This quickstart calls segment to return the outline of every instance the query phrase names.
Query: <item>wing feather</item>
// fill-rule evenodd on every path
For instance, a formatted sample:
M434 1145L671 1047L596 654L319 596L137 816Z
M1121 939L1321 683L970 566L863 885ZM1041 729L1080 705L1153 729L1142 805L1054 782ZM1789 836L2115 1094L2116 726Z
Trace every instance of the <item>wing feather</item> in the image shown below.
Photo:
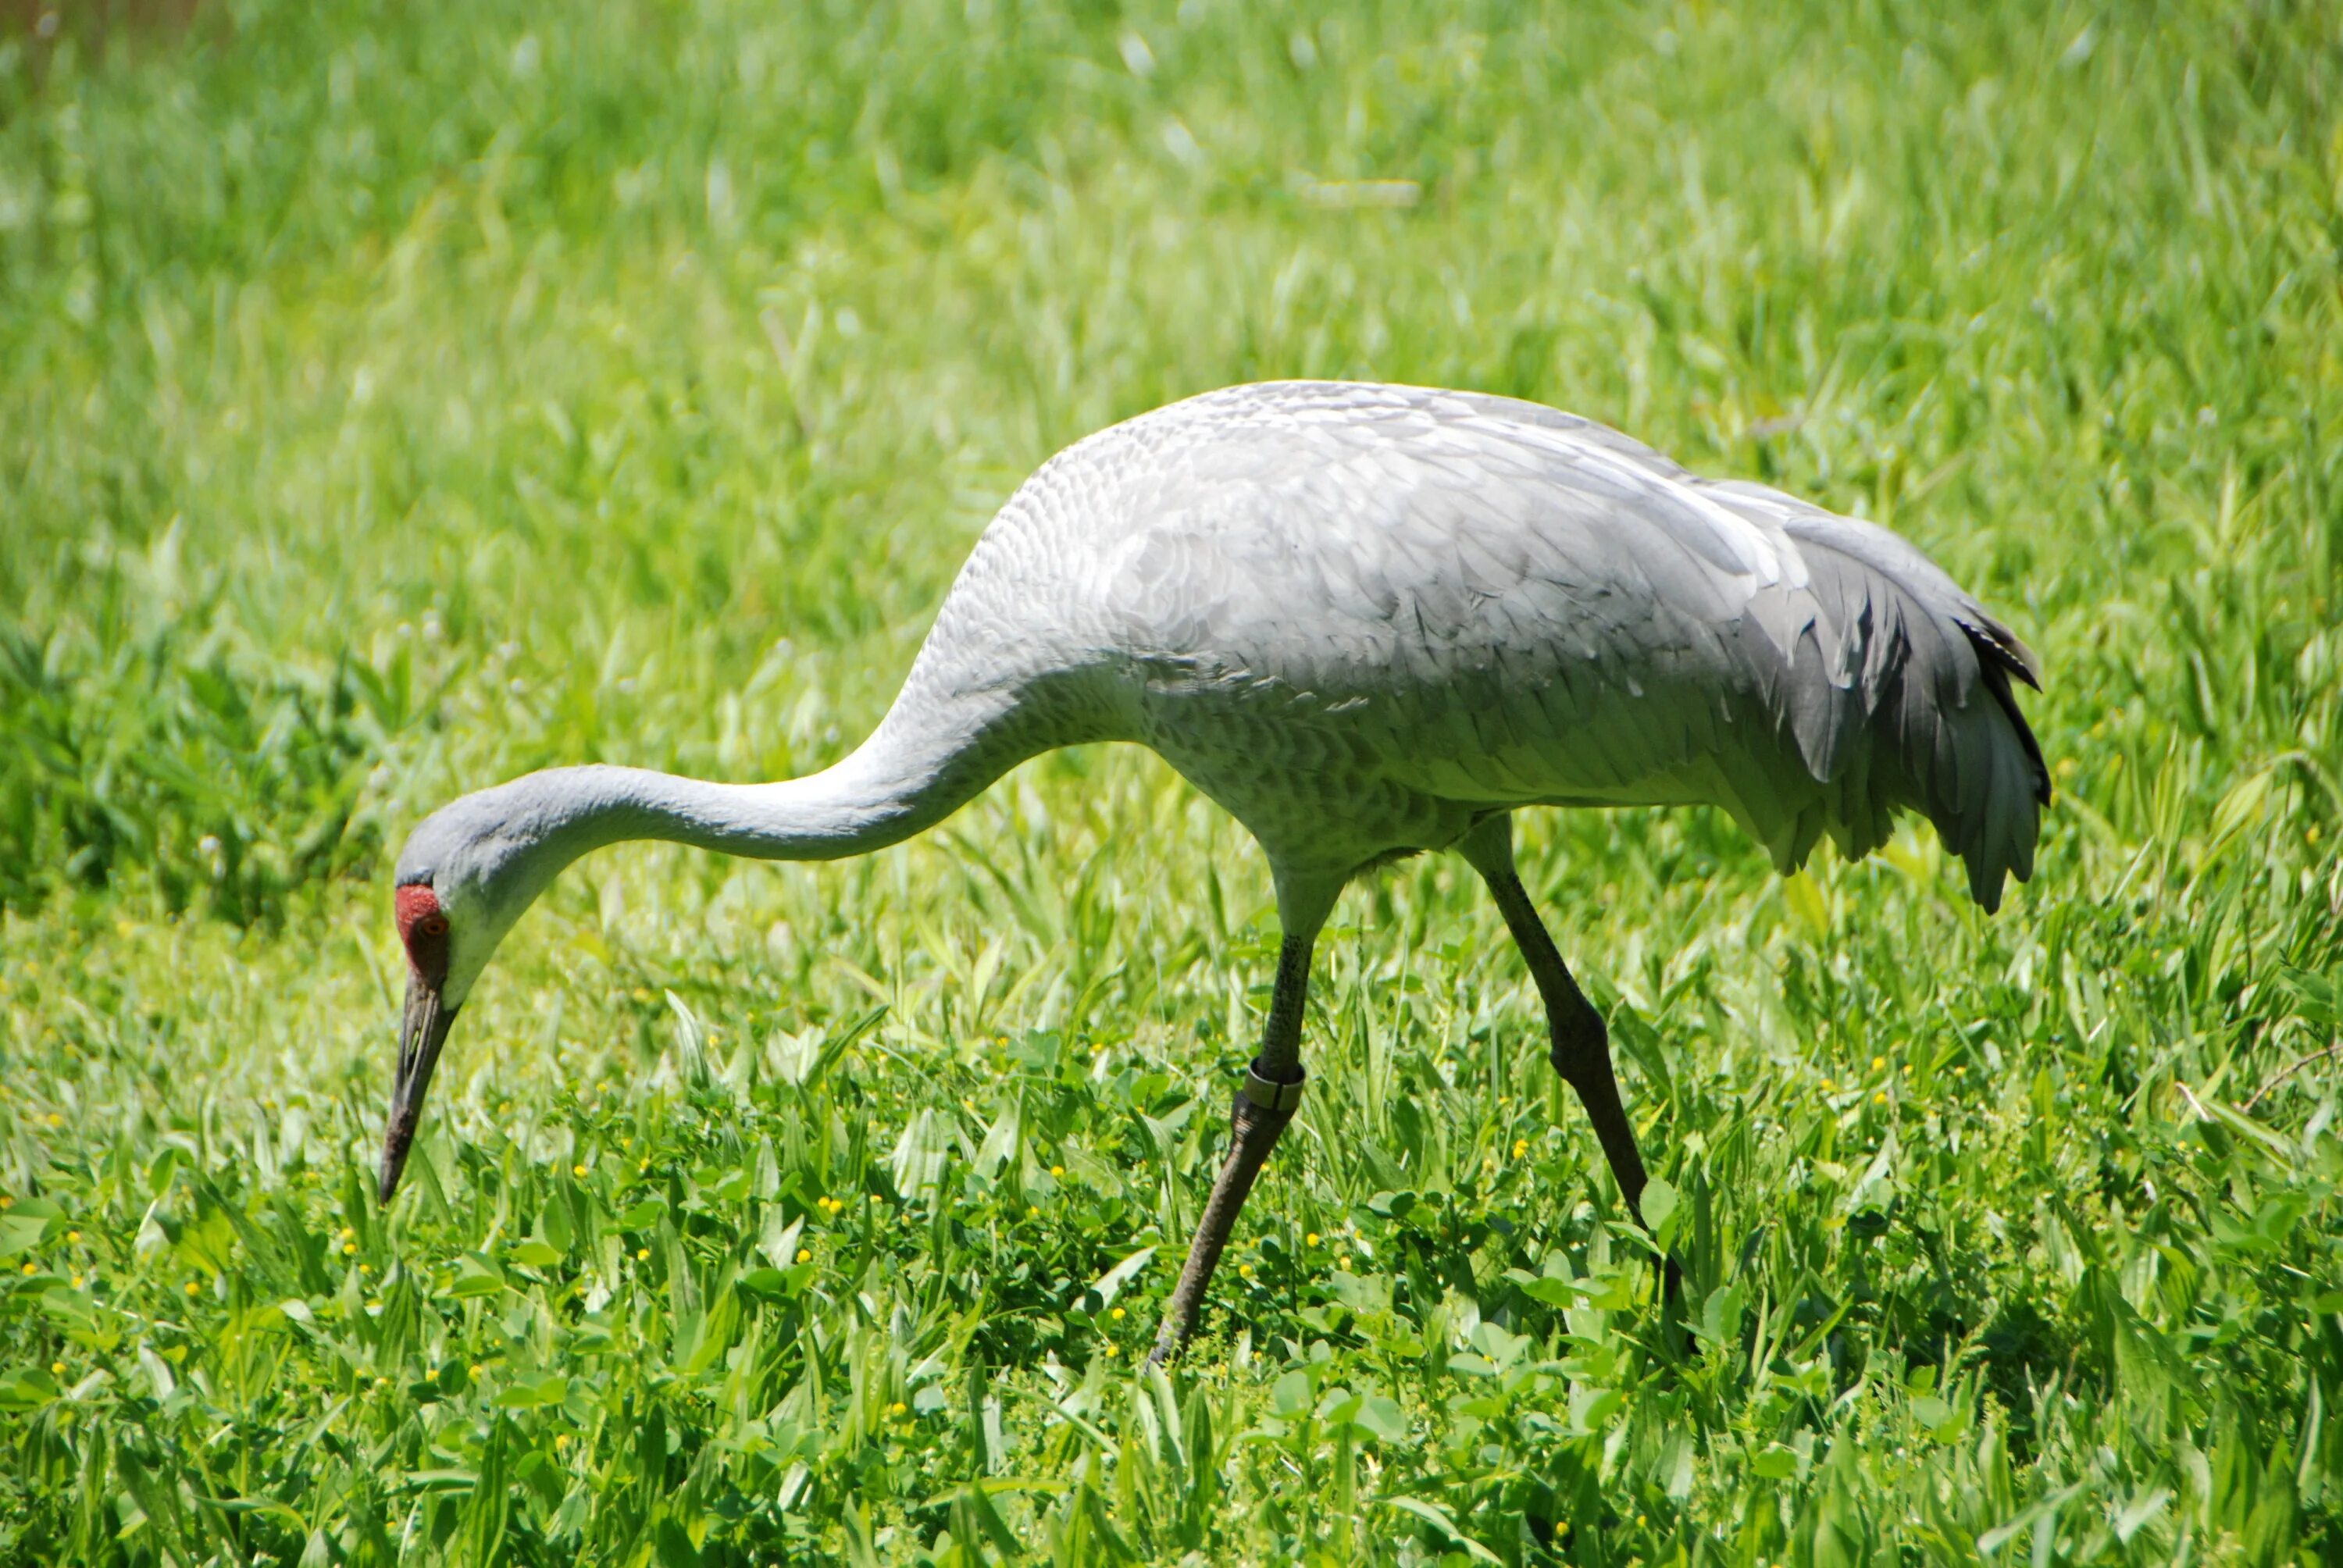
M1472 805L1713 800L1740 819L1786 869L1826 831L1851 855L1876 847L1899 808L1923 809L1969 866L1972 892L1990 908L2006 874L2027 875L2048 780L2009 681L2038 682L2038 664L2017 638L1905 539L1756 484L1705 481L1619 432L1555 409L1478 394L1292 382L1229 389L1145 416L1052 461L1089 471L1058 481L1081 498L1021 498L1062 530L1107 530L1063 548L1110 562L1085 591L1085 636L1121 658L1243 672L1245 689L1292 692L1389 784Z

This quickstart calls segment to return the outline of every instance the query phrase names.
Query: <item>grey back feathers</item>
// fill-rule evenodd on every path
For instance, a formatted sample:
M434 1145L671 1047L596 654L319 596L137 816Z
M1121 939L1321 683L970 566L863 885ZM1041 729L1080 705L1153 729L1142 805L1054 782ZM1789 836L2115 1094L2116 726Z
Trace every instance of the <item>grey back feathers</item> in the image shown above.
M1528 402L1406 387L1293 382L1232 387L1164 407L1091 437L1052 458L1017 492L978 543L880 733L933 752L947 731L961 733L959 795L1034 751L1079 740L1118 738L1149 743L1252 829L1281 871L1339 877L1402 851L1446 846L1483 816L1522 805L1712 803L1731 812L1788 871L1827 833L1850 858L1879 846L1899 808L1922 809L1967 865L1972 895L1994 909L2007 874L2027 878L2049 779L2009 682L2037 683L2034 658L2013 634L1907 541L1755 484L1707 481L1608 427Z
M931 825L1025 757L1062 745L1115 739L1149 744L1254 832L1272 862L1289 930L1313 929L1346 878L1396 855L1453 845L1479 822L1523 805L1714 804L1733 814L1788 871L1827 833L1851 857L1881 844L1901 808L1922 809L1966 863L1976 901L1996 907L2006 875L2028 876L2049 779L2010 686L2037 679L2033 658L2016 637L1906 541L1759 486L1704 480L1617 431L1533 403L1404 387L1297 382L1232 387L1167 407L1092 436L1054 457L1014 494L976 544L891 709L859 750L820 775L766 784L723 786L618 768L558 769L458 799L416 829L399 879L431 881L458 920L456 997L518 910L576 854L626 838L662 838L762 858L821 859L871 850Z

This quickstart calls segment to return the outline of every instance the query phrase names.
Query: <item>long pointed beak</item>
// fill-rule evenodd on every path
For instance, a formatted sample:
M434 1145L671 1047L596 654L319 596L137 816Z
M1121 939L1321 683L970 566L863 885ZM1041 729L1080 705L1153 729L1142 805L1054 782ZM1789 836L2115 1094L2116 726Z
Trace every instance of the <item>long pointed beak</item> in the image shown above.
M399 1056L387 1124L378 1195L381 1204L389 1204L398 1185L417 1126L424 1098L457 1010L443 1007L438 988L410 972L401 1028Z

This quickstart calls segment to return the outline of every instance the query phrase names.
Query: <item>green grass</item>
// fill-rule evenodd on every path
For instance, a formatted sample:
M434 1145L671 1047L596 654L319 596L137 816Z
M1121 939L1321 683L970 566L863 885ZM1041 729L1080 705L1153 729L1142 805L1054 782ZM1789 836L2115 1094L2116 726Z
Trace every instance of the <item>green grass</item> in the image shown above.
M2322 5L205 5L189 29L0 31L0 1560L87 1563L1310 1561L1758 1563L2343 1561L2343 1149L2337 1125L2343 908L2343 35ZM1313 1091L1245 1215L1196 1353L1166 1378L1133 1369L1202 1197L1274 956L1266 874L1244 835L1143 752L1104 749L1036 760L923 841L835 867L757 867L646 846L579 866L520 927L464 1014L399 1204L369 1198L398 985L387 861L406 825L445 797L542 764L603 759L740 779L799 773L840 755L880 713L974 533L1031 465L1088 429L1194 389L1286 374L1381 377L1524 394L1609 419L1707 469L1763 477L1904 530L2008 617L2050 673L2031 709L2061 786L2034 884L1986 920L1926 830L1786 884L1713 814L1531 815L1523 871L1611 1025L1689 1281L1685 1335L1661 1331L1648 1268L1584 1122L1545 1064L1535 996L1470 874L1433 857L1348 895L1322 947L1305 1042Z

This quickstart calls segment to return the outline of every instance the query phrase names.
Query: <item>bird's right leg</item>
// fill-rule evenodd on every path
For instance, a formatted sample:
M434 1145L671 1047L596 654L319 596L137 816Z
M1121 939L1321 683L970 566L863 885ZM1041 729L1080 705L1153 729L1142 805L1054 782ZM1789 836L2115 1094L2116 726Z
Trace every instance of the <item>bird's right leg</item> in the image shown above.
M1232 1141L1199 1224L1183 1271L1169 1302L1148 1363L1157 1365L1176 1356L1197 1327L1207 1287L1238 1215L1261 1169L1299 1105L1304 1076L1298 1050L1315 931L1299 935L1290 925L1282 948L1273 994L1261 1050L1246 1072L1232 1106Z
M1484 879L1539 990L1548 1015L1552 1064L1575 1093L1589 1118L1624 1201L1639 1224L1644 1224L1640 1201L1648 1180L1619 1091L1604 1022L1570 973L1514 869L1509 816L1500 814L1478 824L1458 847ZM1664 1261L1664 1295L1673 1301L1680 1287L1680 1267L1671 1254Z

